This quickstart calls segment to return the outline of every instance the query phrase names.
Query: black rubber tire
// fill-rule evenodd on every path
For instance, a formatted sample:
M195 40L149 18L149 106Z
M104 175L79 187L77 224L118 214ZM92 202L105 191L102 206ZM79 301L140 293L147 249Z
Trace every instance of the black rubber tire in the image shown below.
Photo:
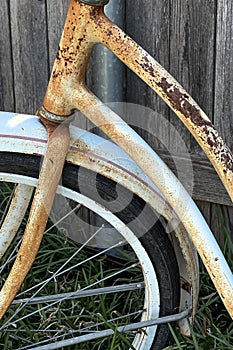
M75 166L71 164L66 164L64 168L62 182L64 186L79 192L79 188L80 182L85 181L86 186L82 193L86 195L93 200L97 200L96 195L96 188L98 193L98 201L105 206L110 210L126 224L135 232L145 230L145 226L141 216L137 221L138 215L142 213L142 209L145 209L145 202L140 198L134 194L129 204L120 211L116 212L117 198L120 191L121 195L129 196L129 191L115 183L115 182L99 174L95 174L86 169ZM161 306L160 316L168 315L177 312L179 307L180 295L179 270L174 251L170 241L161 223L158 219L156 222L140 239L152 262L157 275L160 290ZM38 177L41 161L40 157L16 153L8 153L0 152L0 172L12 173L34 177ZM170 337L170 332L167 325L161 325L158 328L153 345L151 350L160 350L168 345ZM155 216L155 213L147 206L144 219L146 223L150 215Z

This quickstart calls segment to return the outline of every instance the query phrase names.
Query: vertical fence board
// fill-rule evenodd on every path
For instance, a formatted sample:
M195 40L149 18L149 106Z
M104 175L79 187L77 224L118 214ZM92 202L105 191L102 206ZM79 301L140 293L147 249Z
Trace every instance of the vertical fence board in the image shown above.
M51 70L53 65L54 59L56 55L63 27L67 13L69 5L69 0L47 0L47 10L48 32L48 40L49 58L49 62L50 72Z
M48 78L47 36L46 29L45 1L10 0L10 13L12 37L12 51L14 74L15 108L17 112L34 113L41 104L43 99Z
M219 0L217 3L217 14L216 37L216 56L215 79L215 84L214 123L233 152L233 71L233 5L232 1ZM222 215L226 218L227 222L225 223L228 229L231 233L233 238L233 226L232 228L233 215L232 208L225 206L220 208L219 206L213 204L212 207L211 226L220 240L223 235L222 228Z
M161 64L167 69L169 69L169 2L167 1L162 2L158 0L127 0L126 5L126 32L134 39L145 49ZM128 71L127 80L127 99L129 102L138 103L148 107L152 107L159 112L168 113L166 107L151 89L135 75ZM166 112L163 111L165 107Z
M208 115L210 119L213 119L214 83L214 76L213 76L215 60L215 40L216 8L216 2L213 0L207 0L187 1L177 0L171 2L171 28L170 26L171 33L170 38L171 42L170 59L170 73L182 84ZM179 122L172 112L170 120L176 125L176 128L185 140L187 146L193 154L205 155L190 134L188 134L181 122ZM198 202L198 205L206 220L210 224L212 223L211 218L212 211L210 202ZM179 146L172 134L171 128L171 143L174 147L174 150L179 152Z
M149 0L142 0L138 1L130 0L126 0L126 32L154 57L157 61L167 69L169 69L169 10L169 1ZM126 88L127 102L138 104L149 108L156 112L153 116L147 109L143 114L138 116L143 122L143 130L138 131L142 137L154 148L166 149L166 144L168 144L169 134L168 128L163 128L159 120L161 118L169 119L169 109L161 99L144 83L134 74L128 70L127 75L127 84ZM141 108L138 113L143 113Z
M233 150L233 139L232 135L233 125L233 1L218 0L218 8L216 40L216 61L215 106L215 115L214 122L223 135L229 147Z
M214 79L213 75L215 59L214 51L215 47L214 41L216 17L216 6L214 0L199 0L195 1L191 0L185 1L181 0L171 1L170 28L170 40L171 44L170 57L170 72L187 90L208 115L212 120L213 112L213 103ZM199 147L186 131L181 123L176 121L177 118L172 115L172 119L181 134L185 136L187 144L190 144L191 152L198 153L202 153ZM172 143L175 147L175 141L171 135ZM176 149L179 150L179 144Z
M12 67L11 44L11 38L9 16L9 1L3 0L0 6L0 21L1 25L0 32L0 109L5 110L14 111L14 94L13 89L14 85Z

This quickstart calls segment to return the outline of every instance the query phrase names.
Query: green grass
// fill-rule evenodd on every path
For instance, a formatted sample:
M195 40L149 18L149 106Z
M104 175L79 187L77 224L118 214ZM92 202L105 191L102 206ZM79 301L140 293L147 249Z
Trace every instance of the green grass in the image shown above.
M129 350L130 338L117 332L118 321L109 324L108 320L119 317L127 312L135 312L141 305L142 295L140 291L134 291L127 294L123 293L89 297L84 299L61 302L41 311L35 315L10 326L11 332L0 332L0 349L9 350L18 348L20 344L33 342L45 339L50 339L53 334L53 329L61 335L68 330L76 330L80 327L90 326L94 323L99 323L98 330L112 328L114 336L85 344L68 347L64 349L71 350ZM200 293L198 309L194 324L190 326L191 338L183 337L178 330L171 329L173 337L169 349L212 350L233 350L233 324L203 265L201 265L200 282ZM122 268L132 263L134 258L129 253L112 263L107 256L103 254L64 275L52 279L43 289L39 295L46 295L65 292L80 289L80 286L95 283L108 274L114 273L116 268L115 263L123 264ZM61 266L77 249L77 245L69 240L64 236L53 231L46 234L43 240L41 248L33 267L23 285L24 290L35 284L39 284L43 278L49 277L56 266ZM233 270L233 245L230 235L223 222L223 233L225 238L224 251L226 257ZM143 279L139 268L136 267L118 278L118 283L138 282ZM4 213L4 207L10 192L11 188L7 186L0 189L0 198L3 198L0 207L0 211ZM80 252L71 263L75 265L96 253L92 250ZM28 313L34 310L34 306L28 306L26 311L22 311L18 316L22 316L24 312ZM1 275L1 283L3 283L10 268L9 264L5 273ZM108 286L113 281L109 280L95 286ZM5 318L9 318L17 308L11 308ZM36 331L42 327L46 330L42 334ZM130 321L137 322L137 316Z

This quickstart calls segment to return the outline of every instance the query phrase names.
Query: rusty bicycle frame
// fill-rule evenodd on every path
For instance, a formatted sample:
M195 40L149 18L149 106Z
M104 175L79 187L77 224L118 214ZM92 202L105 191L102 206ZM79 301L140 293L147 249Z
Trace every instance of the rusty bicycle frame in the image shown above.
M32 265L40 244L64 163L69 145L69 118L75 110L79 110L98 126L125 151L126 151L156 185L176 212L190 236L217 289L229 313L233 319L233 281L232 274L221 252L217 247L210 231L203 229L204 223L198 212L183 205L188 195L178 182L174 175L165 169L168 186L164 186L159 176L160 166L159 160L155 158L154 154L135 132L106 106L101 103L86 87L84 80L87 64L93 44L100 43L104 45L111 51L154 90L172 109L187 127L208 156L233 201L233 156L206 115L183 88L144 50L104 15L104 5L109 1L103 0L71 0L66 22L43 104L38 113L48 132L48 143L46 152L23 241L12 269L0 293L0 317L2 317L10 305Z

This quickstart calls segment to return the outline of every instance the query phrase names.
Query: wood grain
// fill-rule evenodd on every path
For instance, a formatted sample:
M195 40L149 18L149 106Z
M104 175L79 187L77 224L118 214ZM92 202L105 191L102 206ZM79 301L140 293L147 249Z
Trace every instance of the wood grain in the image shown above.
M17 112L30 113L35 113L42 103L48 79L48 65L47 42L47 29L45 7L45 1L10 0L10 15L12 38L12 49L14 80L15 102L15 109Z
M181 0L171 1L170 26L170 72L185 88L192 96L212 120L213 118L214 78L213 74L215 61L215 57L214 53L215 45L214 37L215 33L216 11L215 0L200 0L194 1L190 0L186 1ZM184 126L178 121L176 116L172 113L171 120L176 126L176 127L186 140L187 146L189 145L191 152L203 154L193 137L184 130ZM179 146L171 132L171 141L175 149L179 152Z
M219 0L217 4L216 37L216 54L215 77L214 122L221 134L232 151L233 151L233 70L233 23L233 5L232 1ZM211 213L211 226L220 243L223 243L225 235L225 230L229 231L233 240L233 209L227 206L219 207L218 205L212 204Z
M49 68L51 72L53 64L56 55L59 43L63 28L67 13L69 5L69 1L67 0L50 0L48 1L47 2L47 11L48 33L48 40L49 62Z
M215 110L214 121L231 150L233 151L233 75L233 2L221 0L218 2L216 36L216 58L215 81L215 102L214 106Z
M15 106L14 105L14 83L12 65L12 56L11 35L9 15L9 1L3 0L0 7L0 67L0 109L5 110L14 111Z
M169 70L170 60L169 54L170 40L170 28L169 24L170 18L170 8L169 1L149 0L142 0L138 1L130 0L126 0L126 32L154 57L159 63ZM162 118L169 120L169 109L161 99L143 82L133 73L128 70L127 73L127 83L126 88L127 102L133 103L150 108L158 114ZM142 116L144 127L139 132L142 137L148 141L148 142L153 148L166 149L164 144L168 144L169 140L169 129L161 127L159 120L156 118L148 118L147 112ZM157 138L150 137L156 132Z
M222 184L208 159L197 155L191 154L189 158L187 155L171 154L159 150L158 153L171 170L176 174L180 181L189 192L193 199L200 201L220 204L224 205L233 206L233 204L223 185Z

